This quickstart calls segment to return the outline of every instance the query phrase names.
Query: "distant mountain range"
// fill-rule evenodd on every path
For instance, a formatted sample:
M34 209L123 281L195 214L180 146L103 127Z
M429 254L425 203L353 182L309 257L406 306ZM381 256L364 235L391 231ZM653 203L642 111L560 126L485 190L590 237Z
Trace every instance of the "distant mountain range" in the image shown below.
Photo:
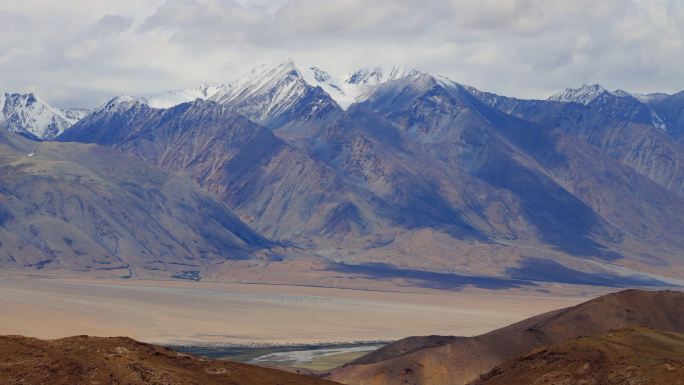
M366 68L339 79L318 67L302 67L290 60L277 65L257 67L241 78L215 86L202 86L144 97L118 96L92 111L61 111L30 95L5 96L0 125L29 139L62 142L43 144L59 159L61 151L80 151L72 141L114 148L123 157L134 157L155 172L187 175L240 219L228 226L242 234L243 221L253 233L246 244L258 250L284 246L279 256L288 259L305 255L319 260L329 270L393 279L408 279L423 285L422 272L535 281L601 284L678 284L684 281L684 100L681 93L641 95L606 90L597 85L565 90L546 100L523 100L484 92L437 75L401 68ZM157 250L144 257L136 254L136 267L161 258ZM183 257L200 267L207 264L193 253ZM130 178L127 188L147 183L145 178ZM119 257L128 260L131 253L119 247ZM157 217L164 203L146 212ZM190 269L200 278L206 267ZM30 165L39 158L21 158ZM4 263L28 267L11 259ZM35 148L23 138L21 146ZM14 215L7 226L20 220ZM36 146L37 155L46 151Z

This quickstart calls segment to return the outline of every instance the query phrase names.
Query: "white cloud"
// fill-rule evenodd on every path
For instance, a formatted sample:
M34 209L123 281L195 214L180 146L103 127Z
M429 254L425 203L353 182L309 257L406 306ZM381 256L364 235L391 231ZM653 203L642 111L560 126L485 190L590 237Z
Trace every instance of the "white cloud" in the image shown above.
M26 33L30 28L30 24L28 20L22 15L2 10L0 10L0 32L4 34L15 34Z
M134 19L132 16L118 15L110 15L108 14L99 19L94 25L92 31L93 37L101 38L113 35L117 35L126 31L133 25Z
M558 89L582 83L599 82L610 88L622 88L641 92L656 91L676 92L684 88L684 78L680 75L684 62L684 6L679 0L443 0L421 1L397 0L275 0L170 0L166 1L94 0L24 0L0 5L0 91L36 91L57 105L93 106L116 93L142 94L204 82L224 82L260 62L276 62L288 57L337 72L347 72L359 66L383 63L410 66L447 75L452 79L498 93L524 97L544 97Z

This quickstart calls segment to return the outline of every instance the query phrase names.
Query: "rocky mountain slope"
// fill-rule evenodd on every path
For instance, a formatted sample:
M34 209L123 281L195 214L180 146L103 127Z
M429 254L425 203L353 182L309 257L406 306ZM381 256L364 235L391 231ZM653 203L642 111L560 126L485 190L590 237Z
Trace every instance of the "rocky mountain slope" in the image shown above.
M684 148L676 134L678 95L641 95L620 91L608 91L598 85L566 90L545 101L521 100L482 92L440 76L394 67L364 68L339 78L318 67L303 67L289 60L276 65L259 66L243 77L214 87L205 85L143 97L117 96L84 117L82 111L56 111L78 122L59 136L58 140L101 144L134 156L169 172L186 174L233 211L259 235L296 247L298 253L330 262L330 269L380 277L430 273L578 283L631 284L664 284L682 282L684 238ZM27 129L22 135L39 140Z
M668 133L680 142L684 142L684 91L672 95L658 94L652 95L643 101L648 105L662 118L666 125Z
M274 135L272 131L256 124L216 102L199 100L179 105L170 109L154 109L137 101L112 100L106 108L93 114L72 128L60 140L90 142L111 146L144 159L153 164L169 170L189 173L206 189L221 198L232 207L254 228L267 236L306 244L311 237L338 237L350 233L354 236L364 235L383 222L374 215L381 211L391 212L393 208L383 207L372 195L348 184L331 169L309 157L305 152L286 143ZM363 211L366 216L362 219L354 215Z
M658 127L610 117L579 103L519 101L482 93L444 78L411 70L362 70L340 82L318 68L302 69L290 60L275 66L261 66L237 81L231 82L206 100L198 100L163 109L136 98L117 97L61 135L59 140L104 144L136 156L164 169L187 173L236 211L251 227L266 236L296 245L315 255L357 265L380 263L416 270L443 271L482 276L511 276L540 279L541 265L558 264L558 271L597 274L615 283L617 278L651 274L651 282L679 277L684 271L676 270L684 247L680 229L684 229L679 160L680 146ZM356 103L343 109L325 89L335 88L353 95ZM571 113L589 120L591 129L579 130L587 125L573 124ZM614 131L606 129L605 121L616 122ZM563 272L554 279L576 282L576 278L562 278Z
M657 125L645 123L639 119L619 119L619 115L624 115L633 109L626 110L622 113L612 113L610 108L594 108L591 104L569 103L553 101L525 100L505 97L468 88L470 92L484 103L511 115L549 127L557 128L572 136L576 137L598 149L604 155L619 161L678 195L682 196L684 189L683 153L684 148L678 140L675 127L665 130ZM610 94L612 98L626 98ZM662 100L670 100L669 96Z
M636 175L638 171L611 161L609 156L599 153L592 143L545 122L518 119L490 108L466 88L447 80L429 75L414 78L402 79L377 86L362 105L372 109L393 123L406 139L419 143L438 160L441 168L460 170L504 194L496 200L511 199L506 206L512 212L499 214L498 218L525 218L527 223L510 223L512 232L531 227L541 230L543 240L576 255L583 254L580 250L569 250L578 245L590 246L592 242L575 238L581 234L593 233L592 238L602 232L608 242L620 233L636 235L633 219L644 218L642 209L651 203L639 197L650 195L646 191L659 191L669 197L672 207L677 206L678 198ZM623 215L633 201L639 201L639 213ZM505 234L497 237L519 239L527 236L519 233ZM599 224L601 220L616 225L620 230ZM653 233L658 238L668 230L662 229ZM673 234L672 240L678 244L679 236ZM478 202L491 201L480 195ZM643 192L633 196L634 187ZM471 183L454 183L457 188ZM660 220L654 217L648 221L654 224ZM487 188L480 188L476 190L485 193ZM595 250L589 254L598 255L599 251ZM538 216L541 211L550 215ZM544 235L546 228L553 230ZM473 191L465 194L472 197ZM677 167L670 167L676 173Z
M537 316L486 334L474 337L415 337L393 343L333 371L328 378L347 384L363 384L368 385L401 383L410 385L449 384L467 384L506 360L526 351L545 345L557 343L573 338L604 333L612 329L643 326L664 331L684 333L684 314L681 310L684 305L684 293L671 291L651 292L628 290L607 295L573 307L559 310Z
M269 250L274 244L255 232L238 219L229 208L199 188L188 178L160 170L106 147L73 143L35 142L5 131L0 131L0 247L0 264L5 268L23 268L76 271L86 274L129 277L157 275L197 279L210 267L232 259L269 258L272 254Z
M79 336L53 340L46 340L17 336L0 336L0 382L4 384L34 384L57 385L84 384L129 384L133 385L152 384L185 385L195 384L210 385L325 385L334 383L320 379L277 370L226 361L210 360L177 352L167 348L138 342L127 337L114 337L110 338Z
M667 385L680 383L684 369L684 334L666 332L640 327L613 331L596 336L573 339L565 342L536 349L507 361L493 369L471 384L473 385L544 384L552 383L583 384L604 384L608 385L627 384L640 384Z

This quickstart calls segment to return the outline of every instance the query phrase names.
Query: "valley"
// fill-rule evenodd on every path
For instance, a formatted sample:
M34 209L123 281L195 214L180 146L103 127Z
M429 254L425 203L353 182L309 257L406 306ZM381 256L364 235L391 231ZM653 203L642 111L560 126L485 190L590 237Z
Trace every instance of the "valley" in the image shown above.
M372 290L359 290L302 286L234 283L99 279L8 275L0 275L0 306L5 310L0 318L0 328L6 334L21 334L44 338L56 338L82 334L98 336L129 336L138 340L168 345L278 345L392 341L410 335L440 334L459 335L475 335L541 312L581 302L591 291L577 292L572 296L564 295L476 292L453 292L441 290L386 286Z
M659 340L679 355L678 337L658 333L681 332L681 293L664 290L684 287L684 202L682 184L684 150L668 103L679 100L676 95L657 97L607 90L597 85L568 89L545 100L522 100L485 92L430 73L394 67L358 70L342 81L316 67L305 68L288 59L280 64L259 66L229 83L134 97L120 94L93 110L55 109L33 94L5 94L0 134L0 331L44 340L4 337L13 355L43 359L69 371L63 378L95 378L103 371L117 378L147 383L176 376L181 381L241 379L244 374L267 380L357 385L505 383L507 377L523 378L518 355L547 348L571 361L576 348L602 354L618 340L633 345L643 341L654 350ZM96 348L89 362L71 359L68 351ZM541 360L529 363L543 377L549 360L544 349ZM14 363L12 378L29 378L35 374ZM635 360L634 367L654 379L664 377ZM609 359L601 362L612 379L618 363ZM568 378L562 363L553 368L554 376ZM49 356L34 355L33 349L51 352Z
M662 0L485 0L378 1L316 0L0 0L0 385L684 385L684 76L684 1Z
M459 334L418 335L393 341L357 343L272 343L275 332L296 335L288 324L293 322L316 331L325 330L339 338L339 331L325 317L330 310L320 306L315 313L309 313L307 303L328 301L350 315L359 293L327 292L322 288L294 287L280 288L277 295L268 285L246 288L233 285L205 283L202 288L165 283L138 281L131 287L121 282L106 280L91 281L50 278L48 284L35 277L27 278L24 285L3 277L1 293L10 293L25 305L41 300L46 301L32 314L24 313L20 324L40 317L39 311L49 311L50 325L64 323L57 308L66 309L65 303L78 303L79 309L69 309L74 315L65 323L87 330L92 321L78 325L72 322L80 318L79 312L113 316L86 299L92 295L106 301L120 316L135 320L134 330L146 332L143 321L158 317L155 330L172 331L167 325L178 321L159 309L165 295L172 295L183 308L175 313L202 316L182 299L200 290L204 304L213 303L213 319L222 318L221 308L230 309L231 317L223 322L231 327L233 334L227 341L238 341L248 329L239 320L254 315L251 326L269 328L272 339L260 338L252 331L245 334L253 343L217 342L229 336L216 334L204 342L166 343L166 347L143 343L127 337L101 337L82 335L64 338L36 339L16 335L0 336L0 380L50 384L53 378L81 383L86 380L127 381L132 384L145 384L163 381L181 384L191 381L207 384L310 384L384 385L403 383L414 385L543 383L544 379L619 384L638 378L650 384L672 384L684 368L684 319L681 310L684 303L684 294L678 291L621 290L588 300L570 297L498 295L487 293L450 293L456 304L441 307L428 300L439 293L404 293L392 299L386 291L363 296L374 309L364 309L364 326L375 330L376 335L390 335L371 320L381 319L402 307L397 316L411 324L411 315L420 312L429 319L425 323L431 330L454 331ZM267 297L270 314L281 322L263 323L266 318L239 301L243 295L253 309ZM29 311L31 306L11 307L12 299L2 298L0 304L14 315ZM522 321L513 309L549 308ZM135 297L127 296L128 305L122 305L115 291L133 289ZM428 313L439 313L441 320L450 321L451 328L441 328ZM354 338L355 319L348 315L346 338ZM299 313L299 317L293 318L275 308L277 303ZM100 329L114 334L111 320L98 320ZM498 311L506 311L507 316L518 319L507 325L492 325L505 320ZM188 324L184 325L198 331L207 324ZM42 333L55 333L56 329L45 330L47 323L42 319ZM562 303L579 303L568 307L551 309ZM463 329L470 321L478 322L476 327ZM52 296L34 287L49 289ZM30 322L22 327L38 328ZM299 305L288 303L293 297ZM12 326L0 324L5 331ZM199 341L196 334L190 341Z
M275 345L253 346L224 345L220 346L212 345L175 345L170 347L178 351L210 358L240 362L257 365L286 368L310 370L320 372L327 371L343 365L387 344L382 342L367 342L365 343L348 343L305 345Z

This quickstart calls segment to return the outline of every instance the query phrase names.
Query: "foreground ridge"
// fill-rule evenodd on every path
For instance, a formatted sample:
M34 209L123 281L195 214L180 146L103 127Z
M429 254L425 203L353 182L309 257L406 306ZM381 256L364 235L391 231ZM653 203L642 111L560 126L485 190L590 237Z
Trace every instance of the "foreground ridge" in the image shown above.
M20 336L0 336L0 355L3 359L0 363L0 384L42 384L46 385L59 384L150 384L187 385L191 384L214 385L226 384L237 385L270 385L281 384L324 385L333 383L328 381L273 369L225 361L211 360L177 352L171 349L139 342L127 337L100 337L78 336L52 340L43 340Z
M562 343L539 348L510 360L496 367L476 381L471 385L538 384L546 383L625 384L639 384L666 385L682 383L682 374L684 367L684 334L666 332L640 327L612 331L596 336L573 339Z
M561 343L577 337L600 335L615 329L645 327L666 332L684 333L684 293L676 291L645 291L630 289L602 296L579 305L542 314L485 334L473 337L410 337L386 346L333 371L329 378L346 384L385 385L400 383L418 385L466 384L505 361L525 352L547 345ZM497 383L520 384L513 379L509 382L492 382Z

